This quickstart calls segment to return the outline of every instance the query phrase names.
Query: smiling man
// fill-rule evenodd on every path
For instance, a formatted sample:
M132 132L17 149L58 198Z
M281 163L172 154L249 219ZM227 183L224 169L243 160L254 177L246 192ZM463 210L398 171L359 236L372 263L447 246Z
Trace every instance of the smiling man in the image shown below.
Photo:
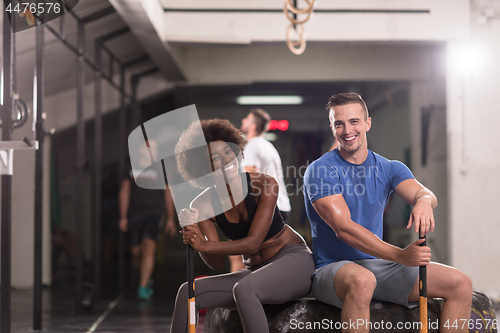
M325 154L309 166L305 174L304 183L306 211L310 222L313 241L313 250L316 267L312 290L318 300L342 308L342 322L369 322L369 306L372 299L400 304L411 308L416 306L419 297L418 282L418 266L427 264L428 297L442 297L445 301L441 312L440 327L442 333L448 329L463 332L467 331L466 325L453 325L469 319L472 296L472 287L470 278L455 268L431 262L430 248L420 245L424 240L417 240L403 249L382 241L383 227L383 212L390 195L393 191L413 207L407 227L423 235L434 230L433 210L438 204L433 193L418 182L404 163L389 160L369 150L367 143L367 133L372 125L365 102L357 93L342 93L331 97L327 105L332 133L338 141L338 147ZM367 326L353 327L349 325L343 331L368 331Z

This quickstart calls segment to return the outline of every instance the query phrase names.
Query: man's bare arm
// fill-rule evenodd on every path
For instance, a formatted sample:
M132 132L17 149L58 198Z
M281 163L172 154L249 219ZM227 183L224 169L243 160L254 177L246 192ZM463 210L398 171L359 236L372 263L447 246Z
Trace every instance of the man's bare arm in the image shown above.
M433 209L437 206L437 199L431 191L414 179L409 179L402 182L396 187L395 192L400 197L406 202L414 207L412 210L407 227L408 230L413 224L417 234L420 230L420 236L426 235L429 231L433 231L435 227L435 222L433 213Z
M342 195L338 194L317 199L312 205L320 216L333 230L339 239L349 245L363 252L376 257L388 260L399 262L408 266L415 266L426 265L430 260L430 249L427 247L421 247L417 246L424 240L418 240L410 244L404 249L397 247L383 241L370 231L352 220L349 209Z

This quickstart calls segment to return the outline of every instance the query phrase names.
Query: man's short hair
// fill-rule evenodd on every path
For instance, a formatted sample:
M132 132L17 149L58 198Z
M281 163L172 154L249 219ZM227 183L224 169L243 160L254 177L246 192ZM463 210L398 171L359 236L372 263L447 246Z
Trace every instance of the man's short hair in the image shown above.
M254 122L256 125L256 129L257 135L267 132L269 123L270 123L271 119L270 115L265 111L259 108L255 108L257 109L253 109L248 112L254 116Z
M331 109L336 106L340 106L355 103L357 103L361 105L365 111L365 120L369 118L368 110L366 104L362 98L359 94L352 92L347 93L341 93L334 95L330 97L328 102L326 105L326 109L330 112L329 115L331 121Z

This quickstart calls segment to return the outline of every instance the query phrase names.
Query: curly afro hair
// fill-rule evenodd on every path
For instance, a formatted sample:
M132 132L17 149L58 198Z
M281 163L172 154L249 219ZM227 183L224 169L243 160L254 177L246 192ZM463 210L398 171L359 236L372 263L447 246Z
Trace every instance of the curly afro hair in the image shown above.
M209 161L207 146L192 148L202 139L198 122L193 122L182 134L175 148L175 153L177 166L182 177L185 181L191 181L196 187L203 188L210 186L209 182L197 179L209 174L213 171ZM236 128L227 119L211 119L209 120L201 120L200 122L205 141L209 143L214 141L221 140L227 143L232 143L231 147L241 164L241 157L240 153L247 142L240 131Z

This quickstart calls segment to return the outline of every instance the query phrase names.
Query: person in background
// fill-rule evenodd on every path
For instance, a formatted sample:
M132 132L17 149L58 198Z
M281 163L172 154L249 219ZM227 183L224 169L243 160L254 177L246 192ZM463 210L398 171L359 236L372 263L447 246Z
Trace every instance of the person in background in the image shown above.
M134 266L139 272L139 284L137 294L140 300L150 300L153 293L151 277L155 267L155 254L161 222L162 212L166 209L167 218L164 231L172 236L176 235L176 229L174 221L175 208L169 188L166 186L165 190L155 190L139 187L134 180L133 171L131 166L126 172L121 183L119 194L119 212L120 216L119 227L124 232L128 232ZM146 167L150 164L148 149L155 155L157 148L154 140L150 140L140 148L140 165ZM153 170L148 170L137 177L144 177L143 181L157 182L158 177L164 177Z
M263 136L267 131L271 118L267 112L261 109L252 109L246 117L242 120L242 124L240 129L245 135L248 142L245 146L243 153L245 157L241 165L242 171L259 173L263 173L271 176L276 179L279 185L278 201L277 204L281 214L285 220L285 224L289 222L291 208L290 201L287 194L283 174L283 169L280 156L273 144L266 140ZM244 268L240 256L230 256L231 272Z

